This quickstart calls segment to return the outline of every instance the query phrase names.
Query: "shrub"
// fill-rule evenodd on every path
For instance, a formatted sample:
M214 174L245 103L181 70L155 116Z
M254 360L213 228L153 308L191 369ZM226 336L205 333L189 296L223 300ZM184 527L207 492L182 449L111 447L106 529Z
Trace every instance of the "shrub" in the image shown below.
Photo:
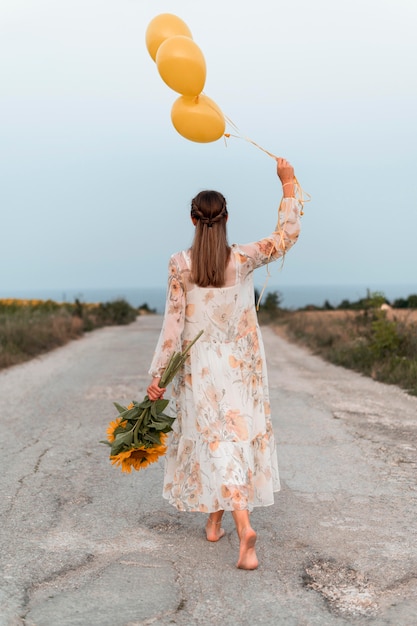
M156 313L156 309L154 308L150 308L148 304L146 302L144 303L138 307L138 312L141 314L154 314Z
M378 360L397 355L401 345L401 338L397 330L397 324L393 321L387 320L385 315L381 312L371 323L371 335L370 337L369 348L373 355L374 359Z
M100 303L97 314L98 314L98 320L104 325L124 325L133 322L137 316L137 311L128 302L123 299L120 299L105 303Z
M383 382L399 385L410 393L417 395L417 326L404 317L403 321L387 319L386 312L375 308L369 308L361 311L324 311L320 312L308 311L287 312L285 317L277 318L276 322L283 326L287 336L301 342L309 347L317 354L336 364L361 372Z

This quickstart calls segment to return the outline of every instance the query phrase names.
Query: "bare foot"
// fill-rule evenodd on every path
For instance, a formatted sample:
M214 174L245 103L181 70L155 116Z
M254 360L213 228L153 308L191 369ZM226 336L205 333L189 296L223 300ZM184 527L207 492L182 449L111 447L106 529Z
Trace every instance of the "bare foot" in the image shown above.
M239 559L236 566L241 569L252 570L258 568L258 561L255 549L255 545L257 536L255 531L251 526L243 529L240 536L240 544Z
M208 541L215 542L225 535L225 530L221 526L221 520L217 522L212 520L209 518L206 525L206 536Z

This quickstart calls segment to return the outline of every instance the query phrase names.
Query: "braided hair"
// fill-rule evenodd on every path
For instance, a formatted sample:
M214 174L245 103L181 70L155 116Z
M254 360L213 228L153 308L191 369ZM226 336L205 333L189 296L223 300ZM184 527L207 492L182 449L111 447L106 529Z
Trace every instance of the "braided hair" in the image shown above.
M230 254L230 248L227 241L226 225L228 213L225 198L221 193L214 191L201 191L191 202L191 217L196 221L196 229L191 251L191 281L202 287L220 287L225 285L225 270Z

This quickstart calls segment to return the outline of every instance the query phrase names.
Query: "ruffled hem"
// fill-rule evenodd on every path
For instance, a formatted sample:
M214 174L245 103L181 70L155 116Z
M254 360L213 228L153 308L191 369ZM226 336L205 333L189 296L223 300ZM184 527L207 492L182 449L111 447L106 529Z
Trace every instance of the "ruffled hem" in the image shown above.
M181 437L172 434L165 463L165 471L163 497L180 511L211 512L218 510L251 510L255 507L269 506L274 503L274 493L280 490L278 467L273 434L269 433L260 434L251 441L214 441L210 442Z

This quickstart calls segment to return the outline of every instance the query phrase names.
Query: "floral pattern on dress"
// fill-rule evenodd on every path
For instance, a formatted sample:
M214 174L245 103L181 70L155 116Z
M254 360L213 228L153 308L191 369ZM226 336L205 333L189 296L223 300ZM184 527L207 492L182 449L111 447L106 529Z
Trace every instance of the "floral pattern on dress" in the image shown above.
M272 428L264 348L255 310L253 276L254 269L280 257L296 242L299 231L299 205L293 198L282 202L277 228L271 236L252 244L234 245L226 274L226 286L219 288L202 288L190 283L190 252L184 251L173 255L170 260L166 308L163 325L150 370L151 375L160 376L173 350L182 350L202 328L205 332L192 348L183 368L174 381L172 391L175 421L169 437L165 466L163 496L178 509L184 511L251 510L256 506L273 505L273 493L280 488L274 433Z

